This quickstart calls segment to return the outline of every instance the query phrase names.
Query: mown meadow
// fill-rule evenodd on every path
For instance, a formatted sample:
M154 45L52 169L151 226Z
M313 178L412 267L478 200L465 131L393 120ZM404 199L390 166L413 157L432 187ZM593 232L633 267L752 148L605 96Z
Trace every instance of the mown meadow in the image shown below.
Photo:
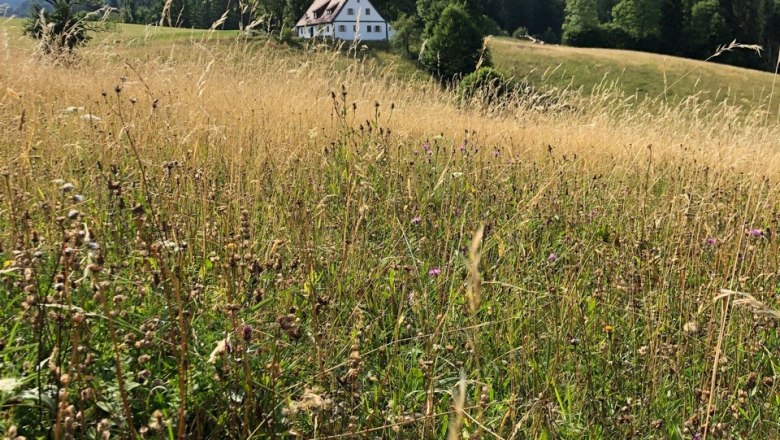
M406 81L390 67L364 62L318 45L290 52L271 41L163 39L130 45L95 44L79 52L78 61L66 66L42 60L4 34L0 50L0 427L6 438L419 438L612 439L777 438L780 434L778 303L780 130L766 109L703 104L695 99L642 104L610 91L590 96L567 91L551 100L526 97L493 103L461 102L433 81Z

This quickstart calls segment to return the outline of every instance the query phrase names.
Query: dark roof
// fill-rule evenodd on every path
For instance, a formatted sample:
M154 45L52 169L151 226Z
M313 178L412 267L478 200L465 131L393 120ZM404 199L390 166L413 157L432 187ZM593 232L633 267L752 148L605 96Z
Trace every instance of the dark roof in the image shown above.
M348 0L315 0L301 19L297 22L296 26L306 26L327 23L329 23L333 21L346 3Z

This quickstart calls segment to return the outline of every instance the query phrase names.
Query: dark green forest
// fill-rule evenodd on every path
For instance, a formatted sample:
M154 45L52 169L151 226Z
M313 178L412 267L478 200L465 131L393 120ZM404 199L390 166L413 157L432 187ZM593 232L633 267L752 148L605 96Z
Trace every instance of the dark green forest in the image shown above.
M765 70L775 70L780 48L780 0L373 0L374 4L399 31L396 47L411 55L419 48L420 42L432 35L432 29L447 6L454 3L463 7L483 34L524 36L528 35L547 43L589 47L618 48L638 50L702 59L712 55L718 47L734 40L744 44L758 44L764 48L761 56L745 51L736 51L723 54L715 61ZM309 6L311 0L173 0L165 10L165 0L112 0L106 3L118 9L120 20L130 23L148 24L162 21L165 25L192 28L210 28L217 22L220 29L237 29L253 23L255 28L276 32L293 25Z

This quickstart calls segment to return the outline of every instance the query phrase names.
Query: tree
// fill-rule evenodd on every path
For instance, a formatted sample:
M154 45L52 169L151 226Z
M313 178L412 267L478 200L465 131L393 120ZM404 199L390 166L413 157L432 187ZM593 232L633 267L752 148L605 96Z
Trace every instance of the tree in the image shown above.
M691 19L689 25L686 29L686 38L689 49L688 55L692 56L703 57L712 54L719 45L724 44L731 40L731 35L729 27L721 11L718 0L702 0L694 4L691 10Z
M485 6L485 12L487 16L491 18L505 30L513 32L523 23L527 23L532 18L534 3L530 1L516 2L512 2L509 0L491 0Z
M376 0L372 2L385 19L392 22L398 20L403 15L412 15L416 13L416 4L415 0Z
M661 7L661 11L660 30L662 42L662 48L665 53L679 54L683 52L682 44L683 32L688 15L686 9L683 4L683 0L663 0Z
M129 23L148 24L159 22L160 20L163 7L163 0L120 0L120 16L123 22Z
M565 11L565 20L563 24L563 42L568 41L574 34L597 28L600 24L599 20L597 0L566 0Z
M414 15L403 14L392 24L396 31L391 43L394 48L400 51L409 58L414 58L419 49L422 33L422 24L419 18Z
M70 54L76 47L86 44L90 38L88 31L92 29L85 17L95 5L91 0L44 0L48 7L36 4L31 8L30 15L24 26L24 33L29 36L40 41L43 53L49 55L57 55Z
M612 13L615 26L623 30L637 40L655 39L660 38L661 10L661 3L657 0L621 0L613 9Z
M123 22L128 23L137 23L137 8L135 0L122 0L119 7L120 13L120 18Z
M423 34L426 38L431 36L433 34L433 30L446 7L451 3L450 0L417 0L417 12L424 25Z
M560 42L562 26L564 22L565 12L565 0L529 0L529 5L524 10L529 14L527 20L519 24L526 26L532 35L541 36L544 41L553 42Z
M765 68L771 71L775 69L777 65L780 65L780 0L774 0L771 5L767 17L767 30L763 44L765 51Z
M484 0L459 0L465 11L469 16L474 17L481 17L484 13Z
M607 23L611 21L612 17L612 10L619 0L598 0L598 8L599 18L602 23Z
M478 27L474 18L468 14L465 8L457 3L453 3L446 7L433 28L432 33L421 53L420 61L423 66L431 72L437 74L443 79L451 79L457 76L475 71L480 60L484 60L483 47L484 36Z
M730 22L731 28L735 36L740 42L752 44L758 43L763 40L765 30L766 30L767 17L770 13L771 6L767 0L744 0L721 2L722 7L725 2L729 7L727 13L726 20Z
M306 11L311 2L310 0L285 0L285 10L283 18L283 22L285 26L293 26L303 15Z

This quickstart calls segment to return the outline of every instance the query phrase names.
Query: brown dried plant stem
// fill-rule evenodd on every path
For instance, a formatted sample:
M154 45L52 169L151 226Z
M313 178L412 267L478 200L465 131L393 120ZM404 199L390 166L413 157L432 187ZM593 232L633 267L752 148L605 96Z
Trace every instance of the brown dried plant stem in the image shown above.
M315 343L315 351L319 381L323 386L326 382L325 365L321 327L321 321L319 311L319 304L317 288L314 282L316 278L316 265L315 258L311 251L315 248L317 242L316 229L312 218L304 216L298 220L302 227L299 248L303 250L303 259L304 267L307 267L307 277L304 282L304 290L307 295L311 315L313 336ZM347 251L347 226L348 222L345 218L343 233L342 247L342 265L344 265ZM349 197L346 202L347 206L346 212L349 213ZM352 182L350 177L347 182Z
M238 336L236 344L241 357L241 366L244 372L244 390L246 394L244 397L244 410L242 428L242 434L245 439L249 437L250 422L255 419L251 417L253 405L253 396L252 375L247 352L247 343L241 336L242 328L237 315L238 306L236 293L234 290L239 278L237 274L237 268L231 262L229 282L227 292L230 310L229 311L230 320L232 327L232 333ZM237 382L240 378L236 378Z
M186 416L188 381L188 361L187 326L184 314L184 303L181 290L181 283L178 277L169 269L163 254L165 250L164 245L165 239L157 217L157 212L154 208L152 194L149 187L145 168L135 141L131 134L129 125L124 117L120 100L121 87L117 86L115 90L117 98L117 105L115 113L119 119L122 126L122 131L126 136L135 160L141 174L142 186L148 207L153 220L152 224L160 242L159 246L152 250L165 276L169 281L173 291L176 307L177 321L179 333L178 367L178 388L179 398L177 438L183 440L186 435Z
M768 120L772 112L772 105L774 97L776 82L779 75L780 77L780 49L778 49L777 60L774 72L774 76L772 82L768 105L766 115L765 124L768 124ZM778 122L780 122L780 105L778 108Z
M111 302L106 298L106 293L98 278L96 272L92 272L92 281L93 287L96 291L107 318L107 326L113 349L115 372L117 376L117 382L124 414L128 425L128 433L127 438L134 439L138 437L134 424L131 407L129 403L129 396L126 387L120 354L122 350L122 345L119 341L114 322L114 314L111 306Z
M479 270L482 242L484 235L485 225L481 224L473 234L469 250L468 271L465 284L465 292L466 306L465 310L467 325L465 329L468 343L472 353L471 357L474 364L473 369L480 375L479 382L481 382L482 364L480 355L479 338L480 325L478 315L481 302L482 280ZM456 419L451 422L448 431L448 439L459 438L464 416L467 417L477 425L477 435L481 436L485 426L481 422L483 415L483 409L477 404L478 418L475 419L465 413L466 383L466 374L461 371L461 377L453 396Z
M58 390L58 405L54 430L54 439L58 440L62 434L62 415L60 409L60 405L68 400ZM69 367L69 377L73 378L72 370L75 365L75 361L77 357L78 332L71 330L71 361ZM70 274L65 270L63 283L62 298L58 298L59 300L66 299L70 300ZM72 266L75 255L66 256L63 251L65 246L61 246L60 257L57 266L68 267ZM61 332L63 325L58 325L57 334L57 341L58 353L61 352L61 343L60 345ZM61 377L58 381L58 389L62 382ZM59 361L58 366L62 367Z
M177 437L179 440L183 440L186 436L186 417L188 382L188 348L187 323L184 314L184 303L179 279L172 273L159 248L152 247L152 252L159 264L165 278L169 280L170 286L172 288L176 309L179 334L178 367L178 387L179 399Z
M709 396L706 411L704 429L703 440L706 440L710 431L709 422L710 424L711 413L717 380L717 376L718 366L722 352L724 336L727 323L727 319L731 304L731 298L728 296L722 304L720 322L713 363L710 381Z
M465 296L467 301L469 325L471 327L470 334L470 344L472 348L473 358L478 371L481 369L479 350L477 339L478 335L475 326L478 322L477 314L479 310L481 302L481 298L482 282L479 270L479 265L481 257L481 246L485 227L482 223L473 235L469 251L469 258L468 271L465 288Z
M723 346L731 303L731 296L727 295L722 307L720 323L714 356L709 388L709 396L706 409L703 440L706 440L710 431L710 422L717 382L718 366L722 352ZM744 259L740 259L739 255L735 255L730 270L730 276L731 280L737 280L741 265L744 264ZM738 239L738 249L742 246L744 235L740 235ZM748 206L753 199L753 193L747 196Z

